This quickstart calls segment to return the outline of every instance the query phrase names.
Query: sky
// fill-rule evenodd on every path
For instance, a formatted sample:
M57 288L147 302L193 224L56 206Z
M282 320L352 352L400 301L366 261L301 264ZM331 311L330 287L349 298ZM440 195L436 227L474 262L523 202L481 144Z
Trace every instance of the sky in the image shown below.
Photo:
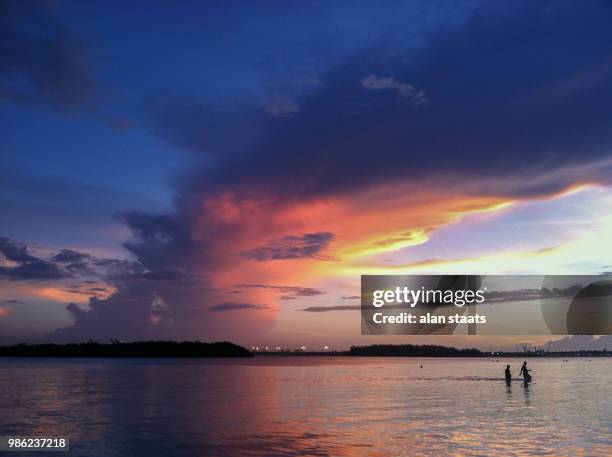
M360 335L359 284L361 274L604 274L612 270L608 247L612 234L612 4L604 1L479 2L414 1L402 2L151 2L3 1L0 12L0 343L124 339L230 340L248 346L335 348L382 342L438 343L461 346L512 348L549 341L551 336L468 336L370 337ZM559 346L601 347L610 337L561 339Z

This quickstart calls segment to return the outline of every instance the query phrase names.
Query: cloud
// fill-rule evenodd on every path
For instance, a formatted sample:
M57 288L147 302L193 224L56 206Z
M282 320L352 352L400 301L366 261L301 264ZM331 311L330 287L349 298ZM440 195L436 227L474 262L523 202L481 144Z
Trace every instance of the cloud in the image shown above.
M142 122L164 141L207 157L181 176L174 210L168 213L127 212L121 218L133 235L123 246L136 258L135 263L106 258L88 260L88 267L109 269L104 278L117 291L106 299L91 297L88 309L70 305L74 324L56 333L58 339L150 338L177 335L210 338L232 328L222 313L207 313L210 305L268 303L268 294L286 299L311 293L266 287L244 287L244 302L227 301L235 283L247 280L256 284L299 284L301 274L333 256L353 256L354 246L380 249L426 241L429 234L467 213L482 210L515 198L548 195L579 181L611 182L612 166L600 166L612 146L611 118L601 106L612 106L612 79L588 76L609 59L611 5L605 2L583 5L519 2L506 6L485 2L464 22L452 22L424 37L417 53L410 52L414 44L380 38L341 53L315 77L319 83L301 96L272 102L272 112L262 109L262 99L246 97L221 103L171 88L144 101ZM80 105L87 96L88 78L77 80L76 93L66 92L62 76L57 95L46 95L46 82L33 85L40 100L62 109ZM245 331L259 331L275 319L273 310L253 308L253 322L233 333L242 337ZM76 261L54 266L64 273L74 275L83 265ZM412 101L426 100L420 87L435 101L424 109L412 109ZM356 309L352 307L310 307L309 312ZM68 53L68 62L83 62L79 53ZM32 74L29 62L12 65ZM293 115L295 123L276 118ZM37 261L23 258L18 265ZM31 255L17 250L12 256ZM572 91L550 89L571 86ZM74 265L68 273L63 265Z
M266 112L271 115L284 118L294 118L299 111L299 107L295 101L291 98L287 96L273 96L269 101L265 108Z
M93 96L96 85L91 72L87 54L80 40L67 28L58 21L55 8L46 2L32 2L4 1L0 6L0 72L4 76L0 81L0 101L6 101L47 106L60 112L67 113L76 111Z
M199 339L204 334L214 335L215 331L211 328L211 324L202 317L194 318L192 311L194 304L208 301L207 294L200 289L201 283L192 282L185 284L183 277L165 274L152 275L145 271L142 265L136 264L131 270L108 275L105 280L115 292L105 297L91 296L88 301L88 307L84 308L74 303L69 303L66 308L74 321L71 325L58 329L49 336L50 340L58 342L84 341L90 339L106 342L112 338L127 340L146 339ZM216 322L220 334L228 328L222 323Z
M340 305L338 306L315 306L309 307L302 309L302 311L319 313L321 312L342 311L352 311L361 309L359 305L352 306L344 305Z
M123 244L126 249L134 254L142 264L152 271L162 270L171 270L188 263L197 251L197 246L189 233L187 222L173 215L151 214L139 211L133 211L123 215L122 218L135 237L136 241L127 242Z
M46 281L91 278L103 278L108 275L114 275L132 271L136 268L142 270L142 266L130 261L115 259L100 258L87 254L63 248L59 253L48 256L33 255L30 248L24 243L4 237L0 237L0 279L5 278L17 281ZM84 283L90 282L84 279Z
M13 280L50 280L63 279L69 277L70 275L51 263L43 261L37 260L35 261L28 261L14 267L0 267L0 278L4 277Z
M103 280L108 286L101 291L86 288L80 292L89 296L87 309L71 302L66 308L74 321L71 325L58 329L49 336L52 341L61 342L92 340L105 341L114 338L126 340L139 339L218 339L237 334L247 337L260 332L271 323L265 315L269 307L263 305L247 307L253 311L259 311L249 322L248 328L244 328L244 324L228 317L223 317L223 311L246 309L245 303L219 302L219 297L229 296L229 291L210 286L208 278L198 273L197 262L207 258L196 255L203 248L183 230L184 226L176 216L151 215L140 213L131 213L123 216L133 230L134 240L126 244L126 248L137 256L137 260L133 262L111 259L98 259L92 256L91 265L104 268Z
M27 247L24 243L19 243L15 241L5 237L0 237L0 252L7 261L22 263L26 262L39 260L37 258L29 254Z
M64 265L64 270L68 272L68 273L72 275L90 276L94 276L98 273L90 266L89 262L84 261L80 262L69 263Z
M226 302L225 303L221 303L211 306L209 309L210 312L222 312L242 310L254 310L267 309L267 307L263 305L260 305L248 303Z
M605 43L612 38L606 19L612 16L611 6L598 1L578 9L570 4L515 2L509 7L483 3L467 21L440 28L426 37L416 59L405 58L409 51L396 42L376 41L343 57L319 76L320 85L301 101L296 123L255 122L259 131L237 119L231 126L252 140L245 144L241 153L220 158L214 169L195 171L188 186L189 199L194 193L211 194L232 191L270 195L287 200L328 197L409 179L415 189L423 188L433 176L439 180L453 178L464 185L472 184L480 194L488 191L479 181L499 181L506 195L532 195L561 189L578 179L570 173L545 190L529 184L543 174L564 167L571 169L606 157L612 137L608 127L611 120L600 108L612 102L612 78L601 78L576 86L576 92L541 98L552 84L589 77L585 73L610 59ZM411 93L405 80L415 87L427 87L427 95L436 101L422 110L409 109L397 102L398 92ZM610 182L610 171L597 173L594 180ZM357 116L344 113L355 107L364 107L364 114ZM570 66L564 48L584 51L572 53ZM588 38L592 33L600 38L594 42ZM223 136L228 126L218 129ZM569 111L581 116L566 116Z
M364 89L375 90L390 90L395 92L401 99L407 99L415 106L421 106L426 105L429 101L422 90L417 90L412 84L397 82L393 76L389 77L378 77L372 74L360 81L361 85Z
M89 254L80 253L80 252L68 249L64 249L50 258L52 261L62 263L77 263L92 258Z
M26 245L4 237L0 237L0 278L6 278L12 280L54 280L66 278L72 275L54 263L38 258L30 254Z
M267 289L280 292L283 295L279 296L281 300L291 300L300 297L308 297L326 294L322 291L314 288L307 287L285 286L258 284L239 284L235 286L238 289Z
M9 313L9 312L8 308L2 307L0 305L0 317L4 317L8 315Z
M271 240L264 245L253 249L241 252L241 256L249 260L264 261L308 258L325 259L320 253L334 240L334 234L329 232L318 232L299 235L290 235L277 239Z

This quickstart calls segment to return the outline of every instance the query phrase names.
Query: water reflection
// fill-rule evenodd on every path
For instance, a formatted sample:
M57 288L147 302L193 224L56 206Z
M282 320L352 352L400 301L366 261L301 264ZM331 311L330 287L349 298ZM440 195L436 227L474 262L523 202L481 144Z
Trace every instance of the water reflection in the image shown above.
M530 384L528 383L523 383L523 390L525 399L525 403L528 404L530 403L530 398L529 400L530 392L529 394L530 388Z
M262 358L244 363L214 363L202 361L0 361L0 410L0 428L3 434L69 434L73 455L96 456L287 455L404 455L463 454L503 455L519 453L566 454L565 449L578 449L586 455L610 455L612 423L610 418L612 374L610 360L591 361L587 371L578 367L583 361L567 364L554 360L537 360L538 385L528 386L519 381L507 386L501 375L506 364L480 360L427 360L426 377L420 359L283 359Z

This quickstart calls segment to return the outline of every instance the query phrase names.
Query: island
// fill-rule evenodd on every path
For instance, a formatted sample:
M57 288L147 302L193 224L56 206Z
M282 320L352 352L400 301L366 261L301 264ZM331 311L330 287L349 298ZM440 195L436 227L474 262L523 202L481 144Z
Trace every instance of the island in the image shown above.
M109 344L102 344L95 342L89 342L77 344L22 344L0 347L0 357L65 357L110 358L189 358L251 357L254 355L243 347L227 341L222 342L206 343L197 341L193 342L158 341L126 342L113 341Z
M345 353L349 356L387 356L410 357L481 357L487 355L480 350L473 348L465 349L436 345L389 344L374 344L376 345L358 346L351 346L350 350Z

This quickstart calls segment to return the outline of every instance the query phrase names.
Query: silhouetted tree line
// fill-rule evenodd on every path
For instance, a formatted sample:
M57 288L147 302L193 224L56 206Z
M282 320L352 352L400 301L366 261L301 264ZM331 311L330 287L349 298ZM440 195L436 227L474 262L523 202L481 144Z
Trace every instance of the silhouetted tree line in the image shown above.
M123 343L113 339L112 344L102 344L95 342L62 345L54 344L37 344L33 345L23 344L0 347L0 356L29 357L129 357L141 357L145 358L160 357L252 357L251 353L243 347L230 342L217 342L213 343L191 342L156 341Z
M487 355L479 350L474 348L466 349L459 349L451 347L432 345L413 345L409 344L401 345L395 345L389 344L387 345L351 346L350 350L346 352L346 355L353 356L396 356L419 357L479 357Z

